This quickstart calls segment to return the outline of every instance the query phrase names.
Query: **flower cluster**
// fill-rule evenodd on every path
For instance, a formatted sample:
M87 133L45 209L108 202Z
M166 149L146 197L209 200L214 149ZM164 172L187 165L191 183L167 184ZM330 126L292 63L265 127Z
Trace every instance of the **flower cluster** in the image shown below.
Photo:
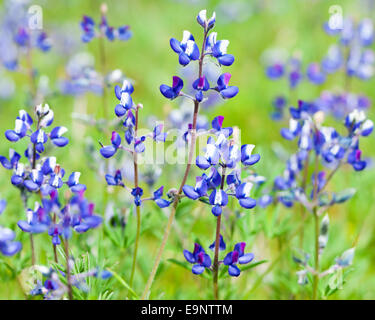
M36 128L33 129L34 120L25 110L21 110L15 122L15 130L6 130L5 135L10 142L16 142L22 139L28 139L30 143L24 153L26 163L21 162L22 156L10 148L9 158L0 155L0 162L7 170L12 170L11 183L20 190L26 205L28 197L35 193L40 195L41 203L36 202L34 209L26 208L27 220L19 220L18 225L21 230L32 234L48 232L54 245L60 244L60 234L69 239L72 229L78 232L84 232L101 224L101 217L94 214L94 205L86 200L83 195L86 189L86 185L79 183L80 172L73 172L65 179L65 171L57 162L56 157L42 157L48 140L57 147L65 147L70 140L62 135L68 130L60 126L53 128L48 134L46 129L52 125L54 118L53 112L47 104L43 106L39 105L35 108ZM65 184L73 194L65 206L60 205L59 191Z
M134 156L143 153L145 150L145 143L146 139L151 139L156 142L165 142L168 133L163 132L163 124L157 124L149 134L141 136L138 136L137 128L138 126L138 111L143 107L141 104L135 105L131 96L134 91L134 87L128 80L124 80L122 87L116 85L114 90L116 97L119 101L115 108L115 114L122 122L124 130L124 141L118 132L113 131L111 137L111 145L103 146L100 150L101 155L105 158L110 158L114 156L119 149L123 150ZM152 200L160 207L163 208L169 206L170 202L162 198L163 194L163 186L156 190L151 197L143 198L143 189L138 186L134 188L130 188L125 185L122 179L121 170L116 170L114 174L106 174L105 178L108 185L115 186L119 186L125 188L133 196L135 205L140 206L143 201Z
M228 267L228 274L233 277L237 277L240 275L241 271L238 266L238 264L246 264L251 262L254 258L254 253L245 253L246 242L240 242L234 245L234 249L226 254L223 260L219 261L219 265L224 265ZM202 246L195 242L193 253L187 250L183 250L184 257L189 263L193 264L192 273L198 275L203 273L207 269L212 271L212 263L210 255L206 253ZM219 248L220 252L226 250L226 244L223 239L222 235L220 235ZM209 249L214 250L215 248L215 241L210 245Z
M233 130L231 127L223 128L224 116L218 116L212 122L212 129L208 132L214 135L216 139L212 136L208 138L205 155L197 157L196 164L200 169L205 170L210 169L208 174L204 173L196 178L196 186L184 185L183 190L184 194L189 198L195 200L202 198L208 197L208 201L212 208L212 212L216 217L222 213L222 208L226 206L228 202L228 196L234 196L243 208L252 209L256 204L256 200L250 197L250 192L253 185L251 182L247 182L241 181L240 172L237 165L241 163L245 166L252 166L260 160L260 154L251 154L255 146L247 144L240 147L231 137ZM226 175L226 169L233 170ZM221 173L218 172L221 167Z
M328 35L336 36L338 39L337 44L331 46L328 51L321 64L323 70L328 74L333 73L342 68L344 68L349 77L357 77L364 80L370 79L374 74L374 70L375 56L374 51L370 48L374 41L374 28L372 20L368 18L361 20L357 25L349 18L344 18L339 29L333 24L331 20L324 24L324 29Z
M318 195L318 205L324 207L329 206L336 203L340 203L348 199L347 193L333 193L329 197L327 192L323 192L326 185L328 177L325 171L321 171L314 173L311 177L311 194L306 198L305 191L298 180L302 175L310 158L310 154L314 153L317 158L322 165L333 170L346 163L352 166L355 171L360 171L366 168L366 161L362 159L362 153L359 143L361 137L366 137L372 133L373 129L373 122L369 119L367 119L365 113L356 109L346 116L344 123L347 133L342 136L335 128L322 126L322 122L325 114L317 110L311 105L300 100L298 108L290 108L291 117L289 121L289 128L282 128L281 135L288 140L298 140L298 151L292 155L288 159L286 168L282 176L275 177L273 191L277 199L287 207L292 206L295 201L300 202L310 210L314 206L306 200L307 198L314 199L314 194Z

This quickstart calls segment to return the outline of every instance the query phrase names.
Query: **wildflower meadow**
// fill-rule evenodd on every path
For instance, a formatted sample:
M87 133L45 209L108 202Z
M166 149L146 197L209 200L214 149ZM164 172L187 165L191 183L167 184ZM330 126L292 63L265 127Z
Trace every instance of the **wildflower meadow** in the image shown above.
M3 0L0 14L0 300L370 300L375 299L374 141L375 1L297 1L195 0L125 1L55 1ZM149 306L141 314L162 314Z

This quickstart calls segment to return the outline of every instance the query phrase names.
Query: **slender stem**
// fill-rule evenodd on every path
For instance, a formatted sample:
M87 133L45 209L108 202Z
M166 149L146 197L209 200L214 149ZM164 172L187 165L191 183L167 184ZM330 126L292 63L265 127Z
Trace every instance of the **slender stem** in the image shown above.
M73 300L72 288L71 279L71 274L69 256L69 246L68 239L65 239L64 244L66 260L66 274L67 278L68 296L69 300Z
M213 272L213 281L214 299L217 300L219 299L218 277L219 263L218 258L219 260L219 247L220 239L221 219L221 213L217 218L216 230L215 251L214 255ZM223 171L222 173L220 190L223 190L224 185L225 181L225 167L223 167Z
M315 229L315 270L316 272L313 277L314 278L313 285L313 300L317 300L317 292L319 280L319 217L317 213L317 210L318 206L316 202L318 194L317 187L318 189L318 176L319 162L319 158L318 154L316 154L315 159L314 181L313 190L313 200L314 206L313 210Z
M140 206L136 206L137 223L136 234L135 244L133 256L133 260L130 279L129 282L129 286L132 287L134 276L137 257L137 253L139 244L140 233L141 227L141 217ZM138 169L137 156L137 152L134 151L133 154L134 176L134 187L137 188L139 183L138 180ZM135 113L135 137L137 137L138 124L139 114L139 109L137 105Z
M182 193L183 186L185 185L191 166L194 154L196 141L196 133L197 119L199 111L199 107L200 103L196 100L194 102L193 125L192 123L191 136L190 147L188 157L188 161L182 181L173 202L171 212L167 224L163 237L161 245L159 249L152 269L144 290L141 297L142 300L145 300L150 290L164 251L169 235L174 219L179 201L180 196ZM201 55L199 61L199 79L202 75L203 66L204 52L205 44L207 36L207 31L204 31L204 37L202 46Z

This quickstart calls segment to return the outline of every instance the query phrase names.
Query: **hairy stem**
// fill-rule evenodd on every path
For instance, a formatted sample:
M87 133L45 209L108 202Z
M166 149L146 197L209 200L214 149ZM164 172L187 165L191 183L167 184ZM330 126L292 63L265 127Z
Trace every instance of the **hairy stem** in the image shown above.
M129 284L130 287L132 287L134 276L136 264L138 247L139 246L139 242L141 226L141 216L140 207L136 206L137 223L135 244L133 256L133 260L130 279ZM133 154L134 176L134 187L137 188L139 184L138 180L138 169L137 156L137 152L134 151ZM137 105L135 113L135 137L137 137L138 125L139 113L139 109Z
M163 237L161 245L158 250L154 264L147 282L143 293L140 299L145 300L150 290L164 251L169 235L174 219L179 201L180 196L182 193L183 186L185 185L191 166L194 154L196 141L196 133L197 119L199 111L199 107L200 103L196 100L194 102L194 107L193 120L191 132L191 136L190 147L188 157L188 161L182 181L173 202L172 207L167 224ZM205 44L207 36L207 31L205 31L203 41L200 59L199 60L199 72L198 70L199 79L202 75L203 67L204 52Z
M308 176L310 155L310 151L309 151L305 160L304 167L302 182L301 187L303 191L304 192L305 192L307 180ZM304 236L304 228L302 228L300 234L300 247L303 248ZM305 208L303 204L300 204L300 210L302 219L304 219L305 213Z
M219 265L219 260L218 262L219 256L219 247L220 239L221 219L221 213L217 218L216 230L215 251L214 255L213 272L213 281L214 299L217 300L219 299L218 277ZM223 190L225 179L225 167L223 167L223 171L222 173L220 190Z

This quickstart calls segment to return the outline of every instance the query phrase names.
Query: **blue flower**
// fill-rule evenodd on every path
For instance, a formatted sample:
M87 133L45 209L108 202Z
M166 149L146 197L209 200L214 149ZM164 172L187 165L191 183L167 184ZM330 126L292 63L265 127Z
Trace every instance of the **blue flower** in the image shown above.
M134 202L136 206L140 206L141 204L141 197L143 194L143 190L139 187L135 187L137 188L133 188L131 194L134 198Z
M160 87L160 91L165 98L173 100L179 96L184 84L182 79L176 76L173 76L173 82L172 87L162 84Z
M124 80L121 89L117 84L115 87L115 94L120 103L116 105L115 110L115 114L119 117L121 117L126 114L127 111L133 107L133 101L131 95L134 91L134 88L130 81L126 80Z
M9 170L14 168L17 166L19 159L20 161L21 156L16 152L12 149L9 149L9 160L5 157L4 156L0 156L0 162L4 168Z
M246 264L250 262L254 259L254 254L252 253L246 253L245 255L244 251L246 244L245 242L240 242L235 245L234 250L228 253L224 259L223 263L228 266L228 272L230 276L237 277L239 276L241 271L238 267L237 264Z
M163 194L163 190L164 188L162 185L160 188L156 190L153 194L153 199L157 205L161 208L163 208L168 207L171 203L171 202L165 199L162 199Z
M10 229L0 226L0 251L3 255L8 256L12 256L19 252L22 248L22 244L18 241L14 241L15 237L15 233Z
M223 251L226 249L226 244L223 239L223 237L220 233L219 248L220 249L218 250ZM216 240L209 246L209 250L210 249L214 251L215 249L216 244Z
M228 86L229 80L230 82L231 74L229 73L225 73L220 76L217 81L217 86L215 89L221 94L222 98L227 99L232 98L237 95L239 90L238 87L234 86Z
M37 152L41 153L44 152L44 144L48 141L48 137L46 133L45 133L43 129L40 129L36 131L30 136L30 141L35 145Z
M312 63L308 66L307 71L307 75L309 80L313 83L319 85L323 84L325 82L326 78L325 74L321 71L320 65L316 63Z
M227 48L229 44L229 40L221 40L217 41L217 34L216 32L212 32L207 38L205 46L206 53L210 54L214 57L216 58L220 65L228 66L232 65L235 59L233 55L229 54L227 54Z
M109 158L113 156L121 145L121 138L119 134L115 131L114 132L113 130L111 139L112 145L107 146L103 146L100 150L101 155L106 158Z
M193 200L195 200L206 195L208 188L207 181L202 177L198 176L197 178L196 176L196 183L195 187L190 186L188 185L184 185L183 187L183 191L185 195L189 198Z
M275 65L268 66L266 70L266 73L269 78L273 80L276 79L278 79L284 75L284 66L281 64L273 64Z
M249 196L250 192L252 188L253 184L249 182L247 182L239 185L236 189L236 198L239 200L239 204L243 207L247 209L251 209L255 207L256 205L256 200L250 197Z
M185 30L183 33L183 38L181 42L174 38L170 38L170 45L173 51L175 51L178 55L179 53L179 63L184 66L186 66L192 60L198 60L199 58L199 49L195 41L193 36L190 32Z
M42 171L37 169L33 169L30 174L29 177L29 179L25 180L23 184L30 192L34 192L39 190L43 182L43 175Z
M300 122L292 118L290 118L289 121L289 128L282 128L280 132L282 137L288 140L292 140L299 135L299 134L301 130L301 126Z
M51 222L51 220L48 214L43 207L36 203L36 207L35 207L34 211L30 209L27 210L27 221L21 220L19 220L17 224L20 229L25 232L35 234L42 233L48 230Z
M79 181L79 180L81 173L79 172L73 172L69 177L67 184L72 192L76 193L79 192L86 190L86 186L84 184L80 184Z
M124 186L124 183L122 181L122 175L120 170L116 170L115 175L113 176L109 174L106 174L105 177L106 180L108 185L112 185L117 186L115 185Z
M214 27L216 15L214 11L213 14L211 18L207 19L207 10L201 10L197 16L197 22L204 28L206 32L213 28Z
M83 42L90 42L95 36L95 23L93 19L91 17L87 16L83 16L82 20L80 24L83 31L84 32L81 38Z
M56 127L51 131L49 136L53 144L58 147L62 147L66 146L69 142L68 138L64 137L61 136L68 131L66 127L60 126L61 127Z
M349 153L347 160L349 164L351 164L355 171L361 171L365 168L367 164L366 161L361 160L361 154L362 154L361 150L357 149L356 149Z
M260 155L258 154L254 154L253 156L252 152L255 146L255 145L250 144L246 144L241 146L241 161L244 165L248 166L253 165L259 161L260 159Z
M227 193L223 190L215 190L217 189L213 190L209 197L209 203L213 206L211 212L212 210L213 215L218 216L222 213L222 207L226 206L228 203L228 197Z
M202 247L202 246L196 243L195 243L193 252L189 252L188 250L183 250L183 253L185 258L189 263L194 264L192 268L192 272L197 275L203 273L205 269L206 268L210 268L211 264L211 259L209 255L205 253L205 251Z
M27 132L28 128L27 124L23 121L21 119L17 118L15 121L15 129L13 130L7 130L5 133L6 138L10 141L13 142L15 142L24 137L25 137Z
M201 102L203 99L203 92L209 90L210 86L205 76L203 76L198 79L194 81L192 85L195 90L197 90L195 97L198 102Z
M163 132L162 132L164 124L159 124L154 127L152 136L154 141L165 142L167 135L167 133Z

